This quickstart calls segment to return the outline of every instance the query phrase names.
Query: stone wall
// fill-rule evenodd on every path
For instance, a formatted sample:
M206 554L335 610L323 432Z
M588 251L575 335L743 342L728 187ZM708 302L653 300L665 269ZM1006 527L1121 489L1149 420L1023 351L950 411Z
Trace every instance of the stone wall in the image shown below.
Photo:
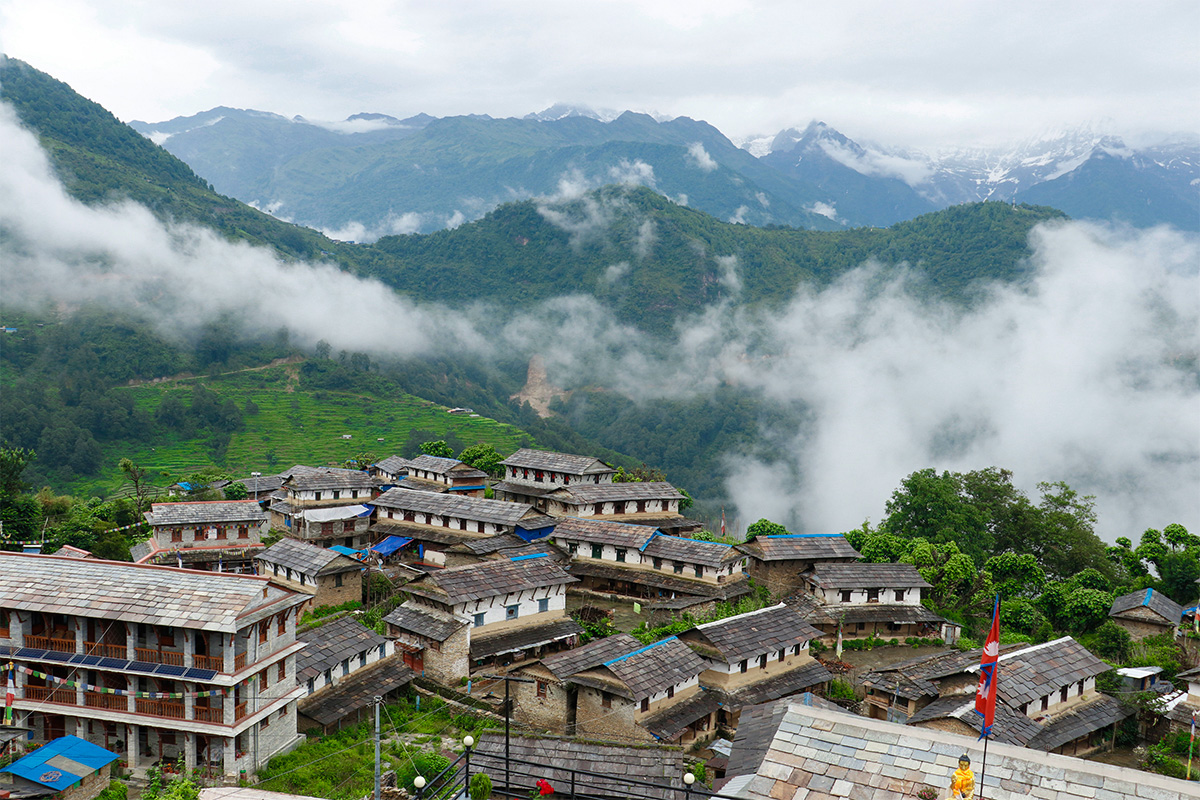
M464 626L449 637L446 641L441 643L439 652L427 646L423 653L424 675L430 679L447 686L459 686L462 678L469 675L469 658L470 626Z
M626 742L635 741L654 741L654 737L645 730L636 724L636 706L629 700L610 694L611 706L607 708L603 706L601 691L585 687L579 687L577 691L576 718L576 735Z
M793 593L803 585L800 576L801 568L806 565L796 561L782 561L766 562L756 559L750 558L748 569L750 575L758 584L766 586L773 596L783 595Z
M317 577L317 590L314 602L319 606L336 606L353 601L362 602L362 571L352 571ZM340 576L342 586L337 585Z
M568 733L568 725L573 719L572 714L571 691L547 670L537 665L520 671L521 677L539 681L544 691L544 696L538 697L538 683L510 683L514 717L522 723L540 730L546 730L559 734Z

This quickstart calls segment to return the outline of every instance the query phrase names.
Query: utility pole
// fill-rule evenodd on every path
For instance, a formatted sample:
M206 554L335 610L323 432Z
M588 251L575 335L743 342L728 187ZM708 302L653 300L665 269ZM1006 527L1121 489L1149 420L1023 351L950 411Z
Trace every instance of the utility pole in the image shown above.
M374 800L380 800L381 794L381 756L380 711L382 703L382 696L374 696L374 721L375 725L374 730Z
M511 793L510 766L510 727L511 705L509 685L510 681L521 683L536 683L532 679L516 678L506 675L486 675L485 677L497 680L503 680L505 685L504 715L505 729L505 791Z

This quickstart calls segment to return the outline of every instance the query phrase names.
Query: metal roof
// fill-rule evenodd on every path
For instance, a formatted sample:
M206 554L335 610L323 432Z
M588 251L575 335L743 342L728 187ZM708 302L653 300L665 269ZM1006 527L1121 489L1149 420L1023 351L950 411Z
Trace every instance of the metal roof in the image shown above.
M67 735L51 741L0 770L19 776L30 781L59 791L64 790L119 758L117 754L72 735Z

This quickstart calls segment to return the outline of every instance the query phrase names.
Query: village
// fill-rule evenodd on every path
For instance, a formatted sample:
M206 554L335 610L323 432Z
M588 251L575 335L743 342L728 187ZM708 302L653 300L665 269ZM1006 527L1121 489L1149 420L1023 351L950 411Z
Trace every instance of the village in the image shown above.
M385 788L390 797L457 797L472 773L488 773L495 797L555 796L587 798L944 798L961 755L971 754L977 796L991 798L1200 798L1199 785L1089 758L1113 749L1118 727L1133 719L1143 743L1190 729L1200 708L1200 669L1194 660L1166 681L1159 666L1116 670L1071 637L1000 646L995 677L998 697L986 764L975 702L983 651L957 648L963 627L923 604L931 587L912 563L868 563L842 533L760 535L742 543L711 534L681 512L686 496L664 480L616 482L617 469L593 457L521 448L501 462L499 479L454 457L385 458L362 469L302 466L242 479L247 499L190 499L188 485L144 513L151 536L133 548L134 563L101 560L78 548L0 553L0 662L8 682L8 720L0 735L11 762L0 771L0 797L92 800L118 772L137 777L154 768L198 777L205 786L247 787L270 760L305 742L368 721L389 698L425 696L490 720L488 732L461 745L441 784L435 774ZM1115 599L1108 617L1135 639L1196 631L1197 612L1147 588ZM1134 692L1154 699L1141 710L1119 698Z

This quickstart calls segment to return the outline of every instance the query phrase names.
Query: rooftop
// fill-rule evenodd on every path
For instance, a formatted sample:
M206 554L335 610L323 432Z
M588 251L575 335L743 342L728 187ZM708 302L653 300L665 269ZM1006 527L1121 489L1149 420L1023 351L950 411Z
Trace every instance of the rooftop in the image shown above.
M283 486L289 489L297 491L356 489L371 489L377 485L375 479L363 471L331 468L305 468L301 471L296 471L284 475Z
M565 502L580 504L621 501L654 500L682 500L683 496L669 482L632 482L628 483L596 484L583 484L560 488L549 495Z
M348 615L296 635L297 640L308 645L297 656L296 664L297 680L302 682L314 677L346 660L387 643L388 639L377 634L360 623L355 617Z
M602 664L628 687L634 700L638 700L664 691L669 687L697 677L706 667L704 661L678 639L673 636L655 643L615 657Z
M752 656L791 647L821 637L821 632L803 620L799 614L781 602L774 606L700 625L684 634L685 641L696 635L711 644L730 664Z
M499 463L509 466L579 475L604 474L616 473L616 469L593 457L522 448Z
M1184 612L1183 607L1165 595L1149 588L1144 590L1139 590L1116 598L1113 602L1110 612L1110 616L1115 616L1145 607L1173 625L1178 625Z
M423 454L408 461L408 469L426 471L440 475L447 475L452 472L458 477L477 477L485 480L488 474L457 459L439 457Z
M764 561L796 560L815 561L838 559L857 560L862 555L852 547L842 534L791 534L776 536L760 536L742 546L753 556Z
M625 547L639 550L646 545L657 532L655 527L601 520L585 519L574 517L564 517L557 522L553 537L599 544L607 544L619 547Z
M286 537L255 556L256 559L311 575L320 574L328 568L329 572L348 571L361 568L360 564L351 558L329 549L320 547L294 539Z
M97 560L0 552L0 594L7 608L232 633L245 625L307 601L309 597L273 586L267 578Z
M870 563L817 563L809 574L813 582L823 588L838 589L888 588L931 588L931 584L924 580L915 566L908 564Z
M389 508L479 521L507 526L514 526L525 520L537 527L553 524L552 520L538 513L530 505L450 494L439 494L394 487L376 498L372 503L379 508Z
M267 520L268 516L254 500L238 501L197 501L173 503L153 503L151 511L145 514L147 521L153 526L180 525L199 525L209 523L252 522L262 522Z
M408 459L393 455L379 461L371 466L387 473L392 474L396 474L407 469L412 462Z
M445 569L416 580L406 586L405 590L413 594L431 597L451 605L532 589L561 585L578 581L548 557L519 560L495 560Z
M543 657L542 664L561 680L565 679L581 671L598 666L611 659L639 648L641 644L627 633L618 633L595 640L585 645L569 650Z
M117 754L72 735L60 737L49 742L5 767L0 772L7 772L58 791L64 790L119 758Z
M438 642L444 642L454 633L466 625L467 621L458 618L448 613L421 606L409 600L384 617L385 622L407 632Z
M1094 677L1110 669L1109 665L1098 658L1069 636L1000 655L997 670L997 698L1018 708L1076 682ZM980 666L976 665L967 671L977 672Z
M729 544L692 539L659 533L646 544L642 552L647 557L664 559L716 568L722 567L731 562L740 561L743 557L741 552Z

